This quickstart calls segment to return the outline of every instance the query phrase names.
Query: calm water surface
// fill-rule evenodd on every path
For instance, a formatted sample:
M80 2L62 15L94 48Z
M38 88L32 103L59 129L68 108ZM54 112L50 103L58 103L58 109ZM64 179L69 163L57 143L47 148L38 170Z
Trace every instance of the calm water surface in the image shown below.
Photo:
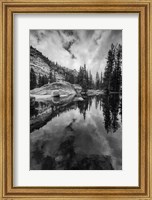
M114 94L112 95L105 95L93 97L84 97L84 101L77 97L71 96L67 98L54 98L50 100L40 101L36 103L34 107L31 107L31 123L30 146L30 170L69 170L88 170L86 169L95 170L118 170L122 169L122 110L121 95Z

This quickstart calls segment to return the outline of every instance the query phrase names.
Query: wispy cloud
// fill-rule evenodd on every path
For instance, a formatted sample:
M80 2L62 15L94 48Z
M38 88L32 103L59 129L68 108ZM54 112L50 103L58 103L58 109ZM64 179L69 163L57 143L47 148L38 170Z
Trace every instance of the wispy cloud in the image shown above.
M108 51L112 43L116 44L118 43L122 43L122 30L30 30L30 45L31 45L43 53L47 57L51 60L71 69L75 69L79 70L79 67L86 64L87 69L92 71L93 75L97 72L103 71L106 64L106 59Z

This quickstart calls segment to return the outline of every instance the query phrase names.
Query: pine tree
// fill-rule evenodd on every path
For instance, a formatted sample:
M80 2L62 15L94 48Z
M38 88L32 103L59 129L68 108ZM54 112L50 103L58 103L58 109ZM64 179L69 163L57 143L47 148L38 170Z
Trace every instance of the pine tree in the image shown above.
M121 70L122 64L122 45L119 44L118 48L117 49L116 55L117 69L117 91L123 90L122 89L122 68Z
M105 90L109 91L120 92L122 89L122 68L121 70L122 64L122 45L118 44L120 45L114 46L112 43L111 48L108 53L107 64L105 68L105 70L103 80L103 85Z
M34 72L33 68L31 68L30 75L30 89L34 89L37 85L35 72Z
M53 77L51 69L50 71L49 78L49 82L52 83L53 81Z
M87 70L86 71L86 77L87 89L89 88L89 74Z
M92 89L93 87L93 80L92 75L90 70L89 75L89 82L88 86L89 84L89 89Z
M78 74L78 82L81 86L82 88L83 84L83 70L81 66L80 67Z
M107 63L105 69L103 83L104 81L104 89L108 91L112 90L111 89L111 83L112 75L114 67L115 61L115 47L112 43L111 48L108 53Z
M96 89L99 89L100 85L99 73L97 71L96 76Z
M48 84L48 79L46 75L44 75L44 85L47 84Z
M73 74L69 74L69 82L72 84L74 84L74 75Z
M56 77L55 72L54 70L53 78L53 82L56 82Z
M115 62L114 69L112 74L111 83L111 87L114 92L119 92L121 90L122 82L122 74L121 70L122 60L122 46L120 45L119 44L116 48L115 58Z
M40 74L39 73L38 82L38 87L41 87L42 85L42 78Z
M84 63L83 74L82 87L85 93L86 92L88 87L87 84L87 80L88 82L87 77L86 65Z
M43 79L45 79L43 75L41 78L41 85L42 87L45 83L45 80Z
M103 83L103 78L102 73L101 71L100 83L100 89L102 89Z

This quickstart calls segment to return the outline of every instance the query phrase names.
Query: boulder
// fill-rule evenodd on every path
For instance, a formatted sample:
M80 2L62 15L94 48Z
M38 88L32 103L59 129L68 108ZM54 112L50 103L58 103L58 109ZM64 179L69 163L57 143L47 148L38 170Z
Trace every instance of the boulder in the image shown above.
M67 82L63 81L61 82L55 82L47 84L39 88L36 88L30 91L31 96L36 97L34 98L38 98L38 96L42 96L43 94L45 99L45 95L50 95L50 97L57 96L67 96L73 94L71 95L75 95L76 93L76 91L73 85Z

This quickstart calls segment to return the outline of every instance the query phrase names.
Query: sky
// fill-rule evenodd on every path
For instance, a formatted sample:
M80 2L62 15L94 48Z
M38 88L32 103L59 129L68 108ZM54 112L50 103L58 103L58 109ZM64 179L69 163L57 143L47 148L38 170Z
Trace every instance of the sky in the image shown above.
M45 56L49 58L52 61L56 62L62 66L66 67L70 69L74 69L79 70L80 66L84 66L86 63L86 68L91 71L94 77L95 77L96 72L103 72L106 65L107 54L110 48L112 43L115 44L122 44L122 30L30 30L30 45L31 45L38 50Z

